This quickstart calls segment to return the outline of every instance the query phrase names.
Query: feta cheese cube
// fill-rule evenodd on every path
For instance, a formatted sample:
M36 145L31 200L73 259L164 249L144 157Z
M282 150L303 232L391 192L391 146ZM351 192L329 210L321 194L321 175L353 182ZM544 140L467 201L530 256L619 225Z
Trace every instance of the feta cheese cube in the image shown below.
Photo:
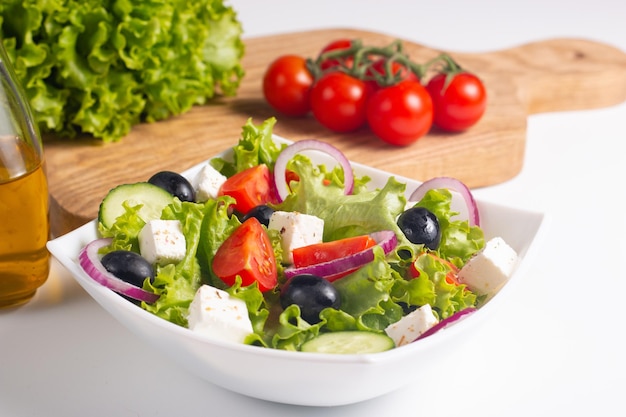
M247 307L243 300L230 296L227 292L208 285L202 285L198 290L189 307L188 320L188 328L191 330L215 339L243 343L246 336L254 332L248 314Z
M216 199L220 188L227 178L209 164L208 162L195 176L192 181L192 185L196 192L196 202L205 202L211 199Z
M438 323L438 319L434 314L430 305L429 304L425 304L402 318L398 321L385 328L387 335L393 339L397 347L413 342L422 334Z
M470 289L480 295L487 295L487 299L491 297L508 281L517 263L518 257L516 252L499 236L488 241L483 249L473 256L461 269L458 274L459 282L466 284Z
M281 238L281 244L283 252L283 263L293 264L293 256L292 251L297 248L322 242L324 226L324 220L315 216L296 212L275 211L271 216L269 221L268 228L279 231Z
M143 227L138 236L141 255L151 263L156 264L163 265L180 262L186 255L186 242L180 221L176 220L151 220Z

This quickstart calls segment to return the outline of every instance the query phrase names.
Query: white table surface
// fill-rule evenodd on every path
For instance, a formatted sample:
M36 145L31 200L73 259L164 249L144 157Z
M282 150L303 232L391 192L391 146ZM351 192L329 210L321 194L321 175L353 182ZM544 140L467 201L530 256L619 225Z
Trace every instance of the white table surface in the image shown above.
M316 408L281 405L248 398L213 386L181 370L161 354L139 340L98 306L55 261L50 278L31 303L17 310L0 313L0 416L220 416L390 416L394 415L455 416L486 416L622 415L626 381L626 348L622 307L626 289L623 260L626 255L626 216L623 211L625 169L623 145L626 140L626 104L603 109L535 115L529 118L526 160L521 174L505 183L475 191L477 197L547 212L551 218L541 252L498 316L487 322L459 353L465 358L442 369L441 378L421 386L420 392L410 387L367 402L334 408ZM532 0L514 2L492 1L328 1L232 0L248 37L315 28L350 27L386 33L451 52L480 52L507 48L532 41L557 37L586 38L607 43L626 51L626 2L600 0L583 2Z

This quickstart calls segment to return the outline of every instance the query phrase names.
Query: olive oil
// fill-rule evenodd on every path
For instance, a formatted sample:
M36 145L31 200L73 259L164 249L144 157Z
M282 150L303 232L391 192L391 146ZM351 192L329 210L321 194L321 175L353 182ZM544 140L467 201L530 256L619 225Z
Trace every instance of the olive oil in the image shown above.
M33 297L37 289L46 281L49 271L49 253L46 248L49 233L48 212L48 192L46 176L42 161L32 148L16 136L0 136L0 308L16 306L26 303Z

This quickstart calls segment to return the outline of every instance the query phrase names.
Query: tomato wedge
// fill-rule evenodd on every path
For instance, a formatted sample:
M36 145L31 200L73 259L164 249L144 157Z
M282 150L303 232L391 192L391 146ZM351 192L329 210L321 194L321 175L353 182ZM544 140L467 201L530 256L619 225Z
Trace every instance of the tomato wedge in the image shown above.
M226 195L233 197L236 201L233 208L241 214L245 214L253 208L259 205L265 204L271 201L273 196L272 188L271 175L268 167L263 163L240 172L227 179L222 185L218 194L219 196Z
M227 285L231 286L235 283L237 275L241 277L243 286L248 286L257 281L260 290L264 292L273 289L277 283L277 268L276 261L269 237L260 222L255 218L249 218L240 225L222 244L217 251L212 262L213 272Z
M340 259L354 254L370 248L376 245L376 241L368 235L360 235L362 236L351 237L333 241L320 243L297 248L293 250L293 261L296 268L304 267ZM338 274L324 277L331 282L351 273L359 268L355 268Z
M293 258L295 267L303 267L342 258L372 247L376 245L375 240L368 235L361 235L328 242L318 243L293 249Z

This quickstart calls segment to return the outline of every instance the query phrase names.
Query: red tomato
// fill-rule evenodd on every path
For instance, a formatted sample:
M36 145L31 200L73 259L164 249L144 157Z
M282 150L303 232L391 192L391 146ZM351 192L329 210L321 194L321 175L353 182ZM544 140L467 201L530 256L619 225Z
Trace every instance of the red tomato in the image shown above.
M342 72L338 71L327 73L315 82L311 90L310 102L313 116L325 127L336 132L348 132L353 131L364 125L366 120L366 106L368 97L365 82Z
M275 109L288 116L296 117L305 115L310 111L309 102L309 93L314 80L306 65L306 59L295 55L286 55L278 58L270 64L263 77L263 91L266 101Z
M325 70L336 67L341 66L342 63L349 68L352 67L353 59L352 57L344 57L346 58L328 59L323 60L320 64L320 69ZM349 39L338 39L331 42L324 47L321 51L319 55L321 55L327 52L338 50L349 49L352 45L352 41Z
M392 77L398 82L405 80L419 81L418 76L404 65L396 61L391 61L391 74L388 74L387 68L388 60L383 58L380 58L373 63L368 69L367 74L368 77L381 77L384 79ZM367 81L368 85L372 92L376 91L381 87L376 80L376 78Z
M427 84L427 89L432 98L434 110L434 123L441 128L448 131L462 131L472 126L480 120L486 110L487 98L486 90L481 80L472 73L462 72L452 76L451 80L446 81L446 74L439 74L433 77Z
M269 169L266 165L262 164L249 168L230 177L222 185L218 193L219 196L226 195L233 197L236 201L233 208L241 214L245 214L254 207L272 201L273 194L271 176Z
M249 218L236 229L222 244L218 249L212 261L213 272L228 286L234 285L237 276L241 277L243 286L248 286L257 281L260 290L264 292L273 289L277 283L277 266L270 239L260 222L255 218Z
M394 85L378 90L370 97L367 107L367 120L372 131L381 139L390 144L398 146L405 146L415 142L429 131L432 124L433 114L432 101L427 91L419 82L407 80Z
M362 235L333 241L310 245L294 249L292 253L295 267L303 267L331 261L355 254L372 247L376 245L376 241L368 235ZM323 277L331 282L343 277L353 272L359 268L355 268L336 274Z
M333 241L314 244L296 248L292 251L294 266L299 268L342 258L362 251L376 245L375 240L368 235L360 235L362 236L351 237Z
M300 179L299 175L295 172L290 170L286 170L285 175L285 180L288 186L292 183L290 182L298 182L301 180Z

